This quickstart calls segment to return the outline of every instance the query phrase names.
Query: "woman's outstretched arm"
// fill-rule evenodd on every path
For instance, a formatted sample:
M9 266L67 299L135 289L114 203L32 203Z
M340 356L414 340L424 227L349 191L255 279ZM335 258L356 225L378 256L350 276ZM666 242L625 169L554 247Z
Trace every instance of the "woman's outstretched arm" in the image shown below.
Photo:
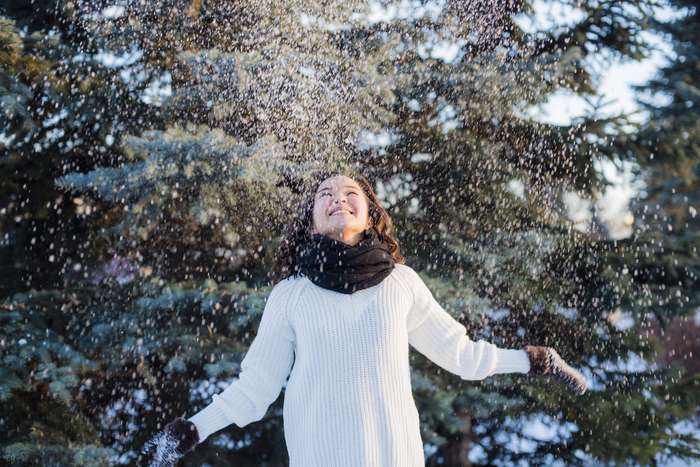
M522 349L504 349L483 340L474 342L467 335L466 328L441 307L418 274L408 266L402 265L404 279L412 295L412 304L407 317L407 324L409 343L421 353L440 366L466 380L480 380L492 375L502 373L528 373L533 376L548 376L567 386L575 393L580 395L586 392L588 384L583 374L568 365L553 348L540 346L526 346Z
M528 373L530 369L530 361L524 349L504 349L484 340L474 341L467 335L466 328L442 308L419 275L410 267L402 265L407 286L411 292L413 300L407 318L408 337L410 345L441 367L467 380L481 380L492 375L502 373Z
M223 392L214 395L212 403L188 419L197 427L200 443L211 434L233 423L241 427L263 418L270 404L276 400L290 372L293 363L295 335L287 317L288 304L293 284L292 280L288 278L277 283L270 292L263 313L257 333L242 362L238 379L234 380Z

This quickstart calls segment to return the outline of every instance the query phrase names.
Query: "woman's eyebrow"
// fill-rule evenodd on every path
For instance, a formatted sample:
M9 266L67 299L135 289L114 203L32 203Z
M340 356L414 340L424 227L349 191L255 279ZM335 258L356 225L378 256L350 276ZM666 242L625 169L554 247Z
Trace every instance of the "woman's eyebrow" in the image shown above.
M330 190L330 188L329 187L325 187L318 190L317 193L321 193L319 192L326 190ZM356 189L360 189L354 186L352 186L347 185L342 188L348 188Z

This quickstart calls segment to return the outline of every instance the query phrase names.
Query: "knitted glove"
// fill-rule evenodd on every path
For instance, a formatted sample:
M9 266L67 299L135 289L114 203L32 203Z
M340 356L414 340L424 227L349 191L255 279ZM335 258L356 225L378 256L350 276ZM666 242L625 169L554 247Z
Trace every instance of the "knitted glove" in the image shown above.
M527 352L530 363L530 374L539 375L550 375L567 385L573 392L579 395L583 394L587 389L587 385L586 378L577 370L569 366L559 355L553 348L541 346L528 346L523 349Z
M179 417L167 424L163 430L146 443L142 451L146 458L148 467L174 467L178 460L195 447L199 441L199 435L195 425L190 421Z

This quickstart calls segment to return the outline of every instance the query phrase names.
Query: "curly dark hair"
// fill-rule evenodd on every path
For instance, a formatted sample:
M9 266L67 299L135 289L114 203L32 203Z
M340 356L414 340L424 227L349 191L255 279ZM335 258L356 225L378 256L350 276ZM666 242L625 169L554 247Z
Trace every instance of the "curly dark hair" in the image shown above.
M373 189L373 185L363 173L352 169L336 170L321 169L312 174L306 190L295 211L295 215L286 228L271 275L273 280L280 280L298 273L297 256L299 252L303 250L311 236L311 228L313 220L313 211L315 195L318 188L323 181L332 176L343 175L353 179L362 189L368 200L368 215L371 220L371 228L375 230L380 240L384 241L388 245L395 263L405 264L405 258L400 252L399 243L394 236L394 226L391 217L381 205Z

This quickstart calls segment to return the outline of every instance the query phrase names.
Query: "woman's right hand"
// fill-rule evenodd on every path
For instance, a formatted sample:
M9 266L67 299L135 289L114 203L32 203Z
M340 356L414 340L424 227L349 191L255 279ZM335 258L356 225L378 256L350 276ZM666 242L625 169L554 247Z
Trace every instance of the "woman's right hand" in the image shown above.
M195 448L199 441L199 435L195 425L190 421L179 417L166 425L164 429L147 442L142 449L144 456L149 467L174 467L179 459L187 453Z

